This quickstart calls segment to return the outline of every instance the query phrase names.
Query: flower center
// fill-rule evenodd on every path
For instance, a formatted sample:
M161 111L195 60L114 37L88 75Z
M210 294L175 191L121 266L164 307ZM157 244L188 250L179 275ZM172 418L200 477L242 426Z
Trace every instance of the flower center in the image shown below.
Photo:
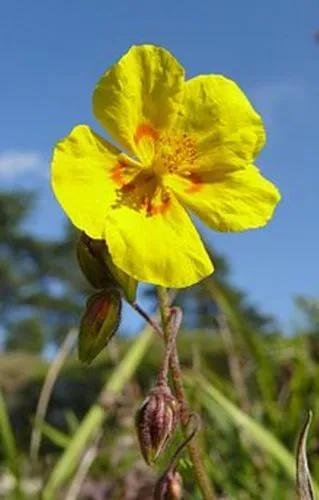
M121 186L117 191L117 200L114 206L115 209L118 206L126 206L134 210L142 212L147 216L152 216L162 214L169 208L170 200L170 194L164 186L162 186L157 177L151 169L146 169L141 171L129 182Z
M166 134L164 133L156 140L155 144L154 159L152 164L152 168L158 176L162 176L163 174L174 173L186 173L192 170L197 158L197 152L196 145L193 139L185 133Z
M135 135L135 141L140 151L140 163L123 154L118 157L118 161L111 173L112 180L118 185L115 207L126 206L134 210L142 212L148 217L165 213L169 208L171 200L171 193L163 181L164 175L177 173L190 179L196 190L199 183L197 176L193 173L197 158L197 149L194 140L184 132L163 133L160 135L148 125L144 124L139 126Z

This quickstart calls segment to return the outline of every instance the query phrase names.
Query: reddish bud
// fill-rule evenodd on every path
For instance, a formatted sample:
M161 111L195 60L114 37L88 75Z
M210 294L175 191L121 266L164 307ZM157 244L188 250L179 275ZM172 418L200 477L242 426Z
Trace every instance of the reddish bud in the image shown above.
M121 296L119 291L115 289L109 289L94 294L88 299L86 310L82 318L80 326L79 343L79 357L81 361L90 363L108 343L115 333L119 326L121 314Z
M180 474L175 470L169 470L160 478L155 486L154 493L154 500L182 500L182 478Z
M163 384L159 384L154 387L139 409L136 416L136 427L142 454L147 464L152 465L158 457L176 428L178 411L178 404L176 399L172 394L168 386Z

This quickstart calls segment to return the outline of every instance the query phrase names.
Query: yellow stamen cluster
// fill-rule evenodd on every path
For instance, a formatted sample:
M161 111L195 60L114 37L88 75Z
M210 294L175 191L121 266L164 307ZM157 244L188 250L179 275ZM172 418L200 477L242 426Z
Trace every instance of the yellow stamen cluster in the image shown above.
M159 137L155 145L155 152L153 164L153 167L158 176L166 173L185 172L191 170L195 163L197 158L197 150L196 145L193 139L185 133L177 133L173 134L164 134Z

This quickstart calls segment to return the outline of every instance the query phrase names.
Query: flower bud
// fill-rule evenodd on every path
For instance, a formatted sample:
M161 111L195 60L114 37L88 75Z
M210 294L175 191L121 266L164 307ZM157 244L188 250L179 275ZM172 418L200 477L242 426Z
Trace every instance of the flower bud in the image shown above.
M102 259L99 254L102 250L104 243L102 240L94 240L89 238L83 231L77 245L77 257L79 265L85 277L94 288L101 289L115 284L114 278Z
M129 302L133 302L135 299L138 282L132 277L117 267L113 262L109 252L107 246L103 240L92 239L82 232L77 248L77 256L80 267L83 273L91 285L97 289L101 289L112 286L120 288Z
M154 500L182 500L182 478L180 474L175 470L169 470L160 478L155 486L154 493Z
M171 392L168 386L163 384L159 384L154 387L139 409L136 416L136 427L140 446L143 457L148 465L152 465L156 460L174 431L177 423L178 407L177 401Z
M86 310L82 318L80 326L79 341L78 350L79 348L79 357L81 361L90 363L108 343L115 333L119 326L121 314L121 296L119 291L115 289L108 289L94 294L88 299Z

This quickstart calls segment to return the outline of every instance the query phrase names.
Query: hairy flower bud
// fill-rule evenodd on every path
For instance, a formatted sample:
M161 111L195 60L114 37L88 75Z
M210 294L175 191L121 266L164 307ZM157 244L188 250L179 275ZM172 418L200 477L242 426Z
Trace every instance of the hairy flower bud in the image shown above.
M172 394L168 386L163 384L158 384L152 390L139 409L136 416L136 427L140 446L143 457L148 465L152 465L156 460L174 431L177 423L178 405L176 398Z
M79 343L78 347L80 360L89 363L93 360L108 343L115 333L119 326L121 314L121 296L119 291L115 289L108 289L94 294L88 299L86 310L82 318L80 326Z
M175 470L169 470L159 479L155 486L154 493L154 500L182 500L182 478L180 474Z
M109 287L119 287L123 292L128 301L133 302L135 299L137 287L137 281L116 266L113 262L108 250L106 243L102 240L96 240L89 237L84 233L82 233L77 246L77 256L80 267L83 273L89 282L94 288L101 289Z

